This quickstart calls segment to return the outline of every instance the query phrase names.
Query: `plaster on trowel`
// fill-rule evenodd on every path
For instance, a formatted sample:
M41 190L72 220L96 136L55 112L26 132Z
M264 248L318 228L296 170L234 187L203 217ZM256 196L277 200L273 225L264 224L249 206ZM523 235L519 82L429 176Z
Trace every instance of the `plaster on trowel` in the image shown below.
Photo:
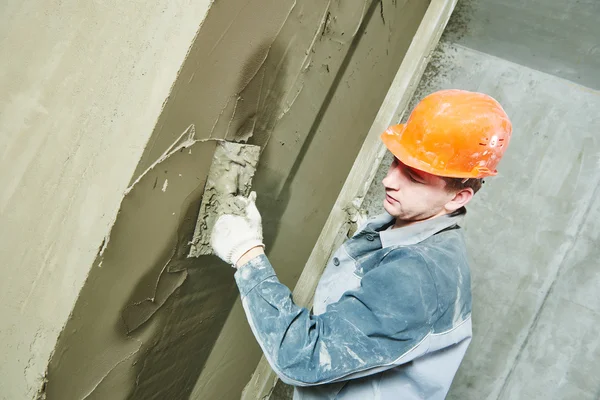
M216 148L205 186L198 217L188 257L197 257L201 255L213 254L210 239L213 227L218 217L225 214L243 215L243 211L232 198L239 195L248 196L251 190L251 184L256 168L260 153L260 146L236 143L224 141L219 141Z

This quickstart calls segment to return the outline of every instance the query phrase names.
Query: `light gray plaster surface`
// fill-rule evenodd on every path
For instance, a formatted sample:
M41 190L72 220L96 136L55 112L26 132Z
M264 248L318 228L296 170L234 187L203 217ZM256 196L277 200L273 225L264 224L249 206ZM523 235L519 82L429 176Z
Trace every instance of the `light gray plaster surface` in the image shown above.
M212 2L208 0L161 0L148 2L107 0L89 2L76 0L8 0L0 3L0 187L0 400L34 399L46 384L47 366L61 332L87 279L101 244L113 225L125 191L198 28Z
M515 131L509 149L499 168L499 176L489 179L469 208L465 229L472 264L474 339L447 398L454 399L542 399L558 398L596 399L600 391L600 382L595 371L600 371L600 341L596 333L600 322L600 296L596 290L600 283L596 245L599 231L600 139L597 135L600 119L596 111L600 108L600 92L551 75L458 45L440 44L425 79L418 89L419 97L438 89L457 88L485 92L498 99L512 119ZM373 187L366 201L370 214L376 213L382 199L381 190ZM388 165L384 162L373 185L377 187Z
M545 72L556 75L591 88L600 89L600 25L598 21L600 14L600 0L460 0L447 29L445 33L446 40Z

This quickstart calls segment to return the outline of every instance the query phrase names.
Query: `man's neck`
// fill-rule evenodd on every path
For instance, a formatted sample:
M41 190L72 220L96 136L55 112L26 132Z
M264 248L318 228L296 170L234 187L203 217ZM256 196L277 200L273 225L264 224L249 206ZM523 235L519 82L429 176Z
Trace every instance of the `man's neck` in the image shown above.
M439 213L432 216L424 219L412 220L403 220L396 218L393 226L392 229L395 229L404 227L412 225L418 223L426 221L445 215L449 214L451 214L444 209L443 210L439 212Z

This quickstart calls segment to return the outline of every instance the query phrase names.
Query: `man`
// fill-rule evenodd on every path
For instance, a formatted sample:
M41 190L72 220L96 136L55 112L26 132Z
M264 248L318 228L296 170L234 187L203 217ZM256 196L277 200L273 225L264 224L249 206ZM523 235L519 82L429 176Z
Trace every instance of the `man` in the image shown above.
M383 182L386 193L384 206L387 213L370 221L337 250L327 266L316 290L313 313L294 304L289 289L279 282L263 250L261 219L254 203L256 195L240 199L246 206L246 217L223 215L215 225L212 242L216 254L238 268L235 276L249 323L269 363L283 381L295 386L294 399L444 399L471 339L471 298L470 277L465 246L459 223L466 212L465 207L482 185L482 178L496 174L496 167L508 145L512 129L510 121L499 103L487 95L458 90L447 90L430 94L417 105L406 124L390 127L382 136L383 142L395 157Z

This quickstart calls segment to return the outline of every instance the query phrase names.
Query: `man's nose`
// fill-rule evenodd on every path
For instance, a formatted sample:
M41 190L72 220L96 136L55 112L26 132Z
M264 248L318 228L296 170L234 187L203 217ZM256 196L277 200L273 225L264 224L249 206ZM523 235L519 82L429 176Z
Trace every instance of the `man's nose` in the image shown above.
M389 170L388 173L384 179L382 180L382 184L388 189L395 190L399 190L400 186L400 181L398 172L398 168L394 168Z

